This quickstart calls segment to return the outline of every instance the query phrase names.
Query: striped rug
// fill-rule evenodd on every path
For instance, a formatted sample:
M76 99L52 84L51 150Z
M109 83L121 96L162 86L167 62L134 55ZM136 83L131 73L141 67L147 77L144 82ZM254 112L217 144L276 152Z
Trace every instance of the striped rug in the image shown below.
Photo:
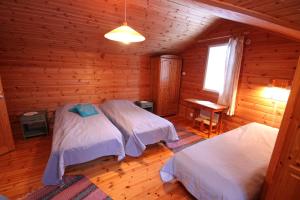
M166 142L166 146L175 153L176 152L181 151L181 150L190 146L201 141L205 140L205 138L198 135L197 134L187 130L183 128L176 128L178 136L179 136L179 140L174 142Z
M29 194L25 197L22 199L27 200L82 200L111 200L111 199L108 195L103 192L94 184L89 181L86 177L81 175L76 175L78 176L65 176L64 179L64 185L60 186L45 186L38 190Z

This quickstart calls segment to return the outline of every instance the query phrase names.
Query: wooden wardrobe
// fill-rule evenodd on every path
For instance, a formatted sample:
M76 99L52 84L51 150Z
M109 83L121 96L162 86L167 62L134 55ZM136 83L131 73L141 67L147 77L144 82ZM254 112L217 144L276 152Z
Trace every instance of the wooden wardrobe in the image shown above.
M1 79L0 80L0 155L1 155L10 151L14 149L14 143L10 124L8 114L5 100L3 90Z
M182 61L179 56L171 55L164 55L160 56L151 58L152 87L152 95L154 103L154 111L157 115L164 116L173 115L177 114L179 102L180 84L181 75Z

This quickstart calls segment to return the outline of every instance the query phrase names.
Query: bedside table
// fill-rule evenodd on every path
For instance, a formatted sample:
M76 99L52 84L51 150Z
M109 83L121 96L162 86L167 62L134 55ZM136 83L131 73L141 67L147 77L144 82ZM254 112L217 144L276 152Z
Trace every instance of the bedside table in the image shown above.
M148 111L153 113L153 102L147 101L135 101L135 105L136 105Z
M23 135L25 139L29 138L30 137L41 135L47 135L48 133L47 114L47 112L45 111L40 111L36 114L29 116L22 115L20 120L21 122L21 126L23 131Z

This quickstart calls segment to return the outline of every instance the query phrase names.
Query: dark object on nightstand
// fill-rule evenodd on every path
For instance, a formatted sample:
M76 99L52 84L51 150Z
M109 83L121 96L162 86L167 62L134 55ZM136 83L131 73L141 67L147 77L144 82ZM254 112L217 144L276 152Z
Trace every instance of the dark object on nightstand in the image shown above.
M148 111L153 113L153 102L147 101L136 101L135 104L140 107Z
M30 115L31 116L22 115L20 120L21 122L21 126L23 131L23 135L25 139L31 137L41 135L47 135L48 133L48 128L46 111L40 111L36 113L38 114Z

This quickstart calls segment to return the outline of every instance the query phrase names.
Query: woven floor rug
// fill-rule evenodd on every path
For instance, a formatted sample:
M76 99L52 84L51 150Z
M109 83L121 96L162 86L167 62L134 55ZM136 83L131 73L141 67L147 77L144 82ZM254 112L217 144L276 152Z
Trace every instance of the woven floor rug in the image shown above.
M111 200L111 198L106 194L99 189L96 185L91 182L84 176L79 175L81 176L65 176L64 179L64 185L60 186L45 186L36 191L33 192L29 194L25 197L22 199L29 200L84 200Z
M190 146L201 141L205 140L205 138L192 132L187 130L183 128L176 128L178 136L179 136L179 140L174 142L166 142L166 146L171 150L174 152L176 152L181 151L181 150Z

